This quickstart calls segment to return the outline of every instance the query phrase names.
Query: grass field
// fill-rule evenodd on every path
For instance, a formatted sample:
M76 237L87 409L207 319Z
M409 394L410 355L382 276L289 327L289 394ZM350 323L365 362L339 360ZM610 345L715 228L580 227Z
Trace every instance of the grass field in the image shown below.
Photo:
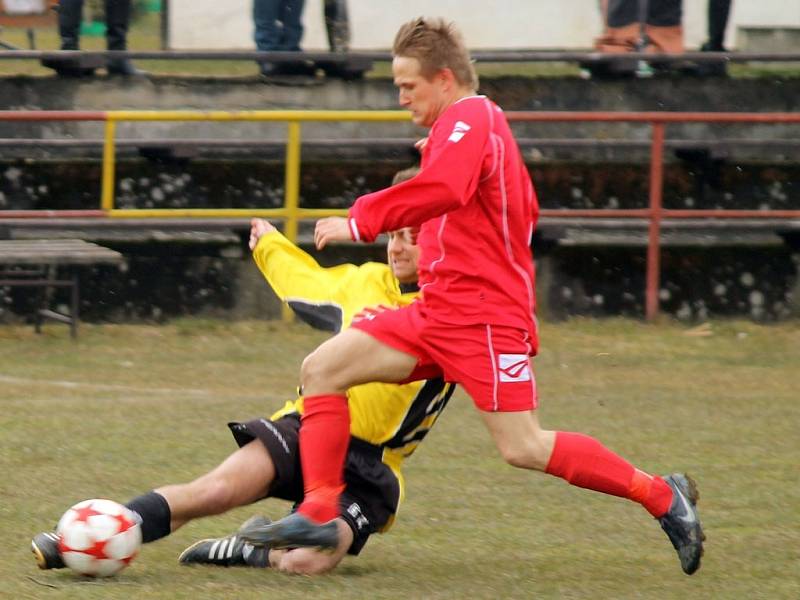
M314 579L246 569L185 568L175 562L180 550L199 537L226 534L256 510L277 518L288 506L276 500L193 523L145 549L135 563L114 580L82 580L65 571L37 571L29 551L30 536L53 525L63 511L78 500L101 495L122 501L160 484L187 480L213 467L235 447L225 421L265 415L293 393L299 361L323 336L303 326L279 323L182 320L163 326L84 325L78 342L70 342L65 326L51 325L38 337L27 327L0 327L0 474L0 597L48 599L207 598L415 598L800 598L800 486L797 465L800 454L800 328L797 321L771 327L742 322L713 322L710 333L670 323L655 326L624 320L579 320L543 326L543 349L537 363L544 426L591 433L645 469L661 473L686 468L700 482L701 515L709 537L703 567L693 578L682 575L674 551L656 523L636 504L571 488L562 481L505 467L491 445L467 397L457 395L426 442L407 465L408 496L392 532L372 539L359 558L348 558L334 574Z

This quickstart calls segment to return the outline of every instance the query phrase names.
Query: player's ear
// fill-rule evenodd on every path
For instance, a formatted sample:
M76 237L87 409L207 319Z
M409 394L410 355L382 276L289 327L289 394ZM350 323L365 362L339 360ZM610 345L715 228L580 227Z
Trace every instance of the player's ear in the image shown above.
M455 76L452 70L448 67L444 67L438 71L436 76L441 82L445 90L451 90L455 86L456 82Z

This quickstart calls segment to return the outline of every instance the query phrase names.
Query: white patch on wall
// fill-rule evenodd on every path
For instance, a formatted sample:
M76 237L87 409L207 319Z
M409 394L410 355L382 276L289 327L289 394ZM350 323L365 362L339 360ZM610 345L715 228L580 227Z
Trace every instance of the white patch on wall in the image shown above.
M597 0L562 0L555 2L520 0L499 0L492 2L473 0L440 0L434 4L428 0L348 0L353 49L368 50L389 49L399 25L421 15L440 16L455 22L462 31L468 46L473 49L589 49L603 28ZM252 0L170 0L168 31L170 49L253 49ZM733 2L726 37L726 47L735 48L738 27L800 27L800 2L780 0L761 0L757 2ZM687 48L697 49L707 36L707 0L684 0L683 5L684 40ZM307 50L327 50L322 2L306 2L303 17L305 31L301 47Z

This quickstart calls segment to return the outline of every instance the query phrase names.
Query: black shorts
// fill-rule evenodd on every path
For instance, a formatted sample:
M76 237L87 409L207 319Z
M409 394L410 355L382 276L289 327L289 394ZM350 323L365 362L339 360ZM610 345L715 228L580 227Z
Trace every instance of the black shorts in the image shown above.
M354 540L347 553L358 555L371 534L382 530L391 523L398 508L400 497L400 488L398 480L390 468L381 461L382 452L380 448L356 438L351 438L345 465L345 489L340 498L341 516L353 531ZM276 476L267 497L274 497L298 503L303 500L304 490L298 443L300 419L298 414L290 414L274 421L266 419L255 419L244 423L234 422L227 424L240 447L258 438L267 449L275 466Z

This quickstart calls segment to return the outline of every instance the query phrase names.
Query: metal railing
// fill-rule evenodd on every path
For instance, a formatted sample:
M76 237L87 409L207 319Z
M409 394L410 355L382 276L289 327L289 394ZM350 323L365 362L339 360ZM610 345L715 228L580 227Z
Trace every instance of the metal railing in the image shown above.
M354 50L347 52L302 52L239 50L130 50L123 51L83 50L54 50L14 49L0 52L0 60L24 60L87 59L98 61L109 59L128 58L138 60L154 60L181 61L211 60L269 62L291 62L299 59L340 64L353 60L381 62L392 62L393 56L389 50L375 51ZM605 53L592 50L533 50L517 49L513 50L476 50L470 53L475 63L544 63L555 62L578 63L584 65L599 65L621 63L633 61L656 61L663 64L684 64L688 62L712 64L717 63L787 63L800 62L800 52L711 52L689 51L681 53L661 53L655 54L647 52Z
M312 209L299 207L300 174L301 123L318 121L409 122L410 116L406 111L312 111L287 110L281 111L110 111L103 112L57 111L0 111L0 121L105 121L100 209L85 211L0 211L0 218L64 217L107 217L123 219L133 217L199 217L212 218L261 216L284 220L284 234L292 241L297 241L299 220L346 215L346 209ZM134 121L142 122L163 121L267 121L287 123L284 207L263 209L117 209L114 205L116 123ZM648 222L645 304L646 317L650 321L657 316L660 273L660 239L662 223L665 219L764 219L800 219L800 210L749 210L703 209L683 210L662 208L665 126L671 123L733 123L800 124L800 113L709 113L687 112L521 112L506 112L509 122L623 122L647 124L651 125L648 207L638 209L541 209L541 218L639 218Z

